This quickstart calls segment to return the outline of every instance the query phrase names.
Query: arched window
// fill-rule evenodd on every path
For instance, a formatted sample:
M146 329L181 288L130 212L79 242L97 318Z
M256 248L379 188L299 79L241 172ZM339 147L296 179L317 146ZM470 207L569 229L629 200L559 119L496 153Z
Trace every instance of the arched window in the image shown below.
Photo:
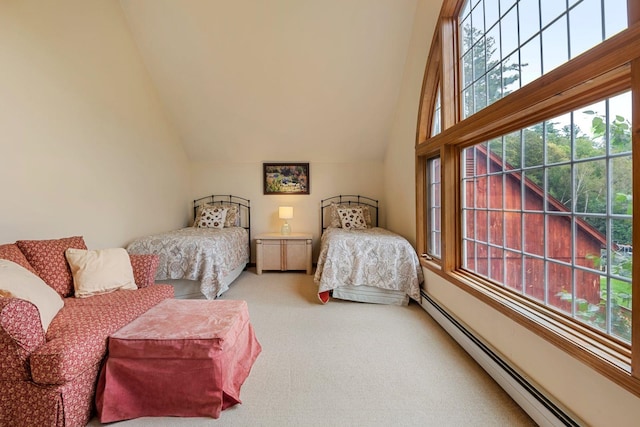
M640 314L633 315L633 303L640 304L640 295L633 295L632 284L640 269L633 265L633 245L640 245L639 221L633 214L633 207L639 208L640 177L633 173L633 152L640 142L640 7L635 0L445 0L425 75L416 152L418 169L417 192L425 207L418 219L417 248L433 257L423 265L433 269L542 336L588 363L640 396L640 333L634 341L632 327L640 331Z

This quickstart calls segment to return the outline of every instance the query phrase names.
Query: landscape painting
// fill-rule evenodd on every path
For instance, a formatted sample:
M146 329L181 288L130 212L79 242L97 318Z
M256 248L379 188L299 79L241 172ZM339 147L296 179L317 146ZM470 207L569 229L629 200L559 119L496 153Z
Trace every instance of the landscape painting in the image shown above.
M310 194L309 189L309 163L263 163L264 194Z

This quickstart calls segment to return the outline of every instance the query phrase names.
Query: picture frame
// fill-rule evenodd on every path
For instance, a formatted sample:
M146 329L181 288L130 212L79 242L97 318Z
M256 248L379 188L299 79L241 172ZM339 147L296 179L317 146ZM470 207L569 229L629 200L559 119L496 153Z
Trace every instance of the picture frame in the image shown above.
M263 163L263 189L265 195L306 195L310 194L310 186L309 163L302 163L282 162L280 163Z

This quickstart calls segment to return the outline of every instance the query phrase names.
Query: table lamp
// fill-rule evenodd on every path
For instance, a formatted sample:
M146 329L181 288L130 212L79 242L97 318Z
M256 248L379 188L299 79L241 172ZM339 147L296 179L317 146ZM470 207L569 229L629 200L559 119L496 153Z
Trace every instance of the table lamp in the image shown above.
M284 219L284 223L281 228L281 235L288 235L292 232L287 220L293 218L293 207L287 206L280 206L279 209L279 218Z

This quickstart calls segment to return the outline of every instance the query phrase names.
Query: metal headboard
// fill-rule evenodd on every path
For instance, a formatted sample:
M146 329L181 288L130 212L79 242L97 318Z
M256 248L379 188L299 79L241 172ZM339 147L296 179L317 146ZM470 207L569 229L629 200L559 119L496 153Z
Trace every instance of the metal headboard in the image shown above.
M249 263L251 260L251 213L250 200L248 199L232 195L212 195L193 200L193 215L195 220L199 206L206 204L234 205L238 207L239 215L239 226L245 228L248 233L249 255Z
M325 209L331 206L333 203L345 205L361 205L369 207L372 216L372 222L378 228L378 208L379 201L365 196L357 195L339 195L321 200L321 235L327 227L325 224Z

